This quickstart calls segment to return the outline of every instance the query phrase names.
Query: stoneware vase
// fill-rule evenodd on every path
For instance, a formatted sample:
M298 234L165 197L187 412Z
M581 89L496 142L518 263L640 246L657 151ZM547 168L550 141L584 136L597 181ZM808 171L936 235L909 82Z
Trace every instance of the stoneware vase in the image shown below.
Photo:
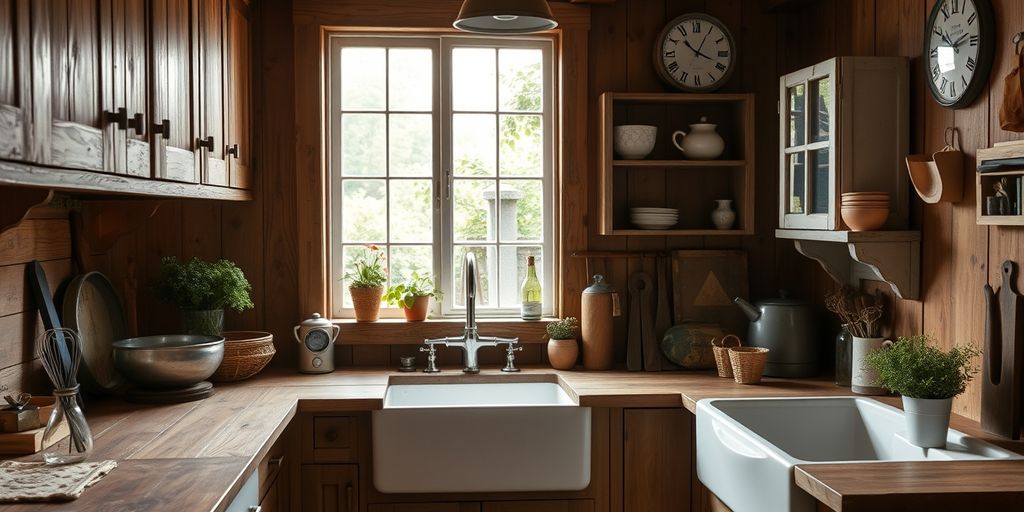
M365 288L360 288L350 287L349 289L353 304L356 320L359 322L370 322L377 321L379 317L381 299L383 292L383 287Z
M579 352L578 344L576 339L550 339L547 345L548 358L552 368L560 370L569 370L574 368L576 364Z
M217 309L213 310L181 310L181 320L183 334L221 336L224 328L224 314L223 309Z
M953 398L939 399L927 399L913 398L904 396L902 399L907 431L907 440L914 445L924 448L942 448L946 446L946 440L950 419Z
M430 296L420 296L415 298L412 308L402 308L405 319L409 322L417 322L424 321L428 313Z
M856 393L866 395L882 395L887 393L884 388L877 386L878 372L865 366L865 359L868 353L881 348L892 342L880 337L874 338L864 338L853 336L852 341L852 365L851 390Z
M720 199L716 201L718 205L716 209L712 211L711 216L712 221L716 228L720 230L727 230L733 227L736 217L736 213L733 211L731 206L732 200L726 199Z

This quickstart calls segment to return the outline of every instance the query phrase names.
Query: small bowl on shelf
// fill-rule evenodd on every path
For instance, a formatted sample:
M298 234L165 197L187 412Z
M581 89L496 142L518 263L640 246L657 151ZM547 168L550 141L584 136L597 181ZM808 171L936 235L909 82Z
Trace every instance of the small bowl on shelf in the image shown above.
M843 222L853 231L867 231L876 230L882 227L885 223L889 214L889 210L888 206L847 206L845 205L841 207L841 214Z
M642 159L649 155L654 148L657 134L657 127L650 125L621 125L613 127L613 150L623 159L635 160Z

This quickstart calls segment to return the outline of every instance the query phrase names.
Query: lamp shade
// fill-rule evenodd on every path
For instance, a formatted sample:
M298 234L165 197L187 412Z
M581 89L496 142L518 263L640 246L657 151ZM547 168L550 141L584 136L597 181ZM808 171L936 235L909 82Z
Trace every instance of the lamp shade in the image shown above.
M487 34L524 34L538 32L555 28L558 23L554 21L552 12L546 0L465 0L453 25L457 29L468 32Z

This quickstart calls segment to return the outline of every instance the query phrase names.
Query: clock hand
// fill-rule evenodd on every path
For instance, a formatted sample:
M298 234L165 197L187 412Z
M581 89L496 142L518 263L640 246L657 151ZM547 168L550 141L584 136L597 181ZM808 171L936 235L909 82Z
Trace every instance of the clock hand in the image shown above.
M701 56L707 58L707 59L712 60L710 57L702 53L697 49L692 47L688 41L684 41L685 45L689 48L694 52L695 56Z
M955 42L951 43L954 48L958 48L959 44L967 37L968 37L968 33L965 32L963 35L958 38Z

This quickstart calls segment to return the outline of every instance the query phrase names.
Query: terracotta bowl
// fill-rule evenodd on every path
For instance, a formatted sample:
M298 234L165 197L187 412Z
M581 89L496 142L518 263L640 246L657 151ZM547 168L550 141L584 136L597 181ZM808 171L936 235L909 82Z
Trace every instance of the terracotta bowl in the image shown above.
M855 206L858 207L865 207L869 208L873 207L882 208L889 208L889 201L875 201L853 200L843 199L840 204L845 207Z
M872 208L853 206L844 206L840 209L843 222L853 231L867 231L879 229L884 225L889 215L888 207Z

